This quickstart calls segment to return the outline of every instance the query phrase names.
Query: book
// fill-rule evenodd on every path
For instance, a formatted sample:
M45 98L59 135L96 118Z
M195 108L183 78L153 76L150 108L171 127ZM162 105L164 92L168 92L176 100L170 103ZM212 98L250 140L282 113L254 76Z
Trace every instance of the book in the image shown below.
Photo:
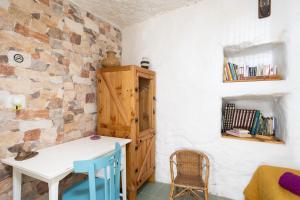
M230 70L233 80L238 80L237 77L236 72L234 66L234 64L230 63L228 63L229 65Z
M225 104L224 111L223 125L224 131L232 129L233 121L233 116L235 108L235 104Z
M233 132L234 131L241 134L248 134L251 132L249 130L240 128L233 128Z
M227 133L226 134L238 137L244 137L242 138L248 137L252 137L252 135L248 133L241 133L238 131L233 130L229 130L225 132Z
M252 127L250 133L250 134L255 135L256 135L259 129L259 124L260 112L258 109L255 114L255 115Z
M233 80L233 78L230 70L229 63L226 63L226 67L225 65L227 75L229 79L229 80Z

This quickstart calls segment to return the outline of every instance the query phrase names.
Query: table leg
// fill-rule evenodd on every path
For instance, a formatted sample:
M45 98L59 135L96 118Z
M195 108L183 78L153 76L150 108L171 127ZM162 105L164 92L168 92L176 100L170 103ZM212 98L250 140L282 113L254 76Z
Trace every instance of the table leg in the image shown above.
M123 168L121 172L122 182L122 200L127 200L127 187L126 183L127 185L126 172L126 146L122 148L122 154L124 155Z
M59 181L57 182L48 183L49 191L49 200L58 200L59 186Z
M127 194L126 190L127 192L126 181L126 167L121 171L122 181L122 200L127 200Z
M13 168L13 199L16 200L21 200L21 194L22 178L22 174L15 168Z

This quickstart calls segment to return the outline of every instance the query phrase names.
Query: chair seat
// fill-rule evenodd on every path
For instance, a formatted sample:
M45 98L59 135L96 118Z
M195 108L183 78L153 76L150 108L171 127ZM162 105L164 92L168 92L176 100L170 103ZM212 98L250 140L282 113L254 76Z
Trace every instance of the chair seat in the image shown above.
M201 189L199 188L204 188L204 183L201 177L201 176L182 175L177 175L174 181L175 185L180 186L186 187L187 186L192 187L196 189L198 188Z
M86 180L85 180L76 184L70 188L68 189L63 193L62 200L89 200L90 198L89 187L89 183L88 179ZM100 178L96 178L96 194L97 200L103 200L105 196L105 195L104 179Z

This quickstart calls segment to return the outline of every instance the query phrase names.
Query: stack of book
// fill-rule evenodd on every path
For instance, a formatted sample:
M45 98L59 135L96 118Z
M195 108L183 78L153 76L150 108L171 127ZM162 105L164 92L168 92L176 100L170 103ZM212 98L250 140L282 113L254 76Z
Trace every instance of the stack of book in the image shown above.
M249 131L249 134L253 135L257 135L274 136L275 134L276 125L276 121L274 117L264 117L261 112L262 111L257 110L241 109L237 109L234 104L225 104L222 117L223 121L222 126L222 131L223 133L227 133L227 131L232 131L236 133L236 130L245 130ZM240 131L239 134L241 133Z
M244 65L240 66L233 63L227 62L225 62L224 65L224 80L230 81L235 80L242 80L246 79L250 77L262 77L273 76L277 75L277 66L275 65L264 65L252 66Z

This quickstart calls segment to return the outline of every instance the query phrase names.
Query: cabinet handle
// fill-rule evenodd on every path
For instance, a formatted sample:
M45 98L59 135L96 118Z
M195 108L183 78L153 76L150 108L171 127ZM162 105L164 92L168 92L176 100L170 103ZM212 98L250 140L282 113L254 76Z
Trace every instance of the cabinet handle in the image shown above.
M138 123L138 118L135 118L135 123Z
M135 91L136 92L138 92L138 88L136 86Z

